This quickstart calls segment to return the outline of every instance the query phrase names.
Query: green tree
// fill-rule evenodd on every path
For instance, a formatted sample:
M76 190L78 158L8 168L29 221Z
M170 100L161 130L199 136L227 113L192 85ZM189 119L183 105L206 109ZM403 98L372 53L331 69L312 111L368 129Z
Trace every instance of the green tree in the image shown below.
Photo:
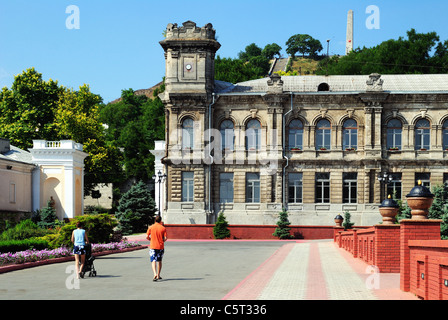
M228 223L223 213L224 212L220 212L216 223L213 229L213 234L215 239L222 239L229 238L231 234L229 229L228 228Z
M307 34L297 34L290 37L286 43L287 48L286 52L293 57L298 53L301 53L303 57L307 54L312 57L317 56L318 52L322 51L323 49L321 42Z
M131 234L137 232L145 232L149 226L154 222L154 215L156 211L156 205L147 187L144 182L140 181L134 185L125 193L121 197L115 216L119 223L119 227L123 234Z
M143 95L136 95L133 89L122 90L121 101L107 104L100 109L100 121L107 125L106 134L108 142L116 148L122 149L122 164L124 168L126 177L135 179L148 181L154 172L154 156L148 151L154 149L154 140L161 140L165 139L165 117L164 106L160 99L156 96L152 100ZM154 92L155 96L164 89L163 84L160 89L156 89Z
M278 55L280 58L280 52L282 49L278 44L274 43L273 43L265 46L261 53L263 56L270 60L274 58L275 55Z
M55 210L51 205L49 200L46 207L42 208L39 213L40 213L39 221L37 223L38 226L42 228L47 229L53 228L56 226L54 225L59 225L58 217L57 216Z
M345 230L350 229L353 227L354 223L352 223L350 219L351 219L351 215L349 211L345 211L344 215L344 219L343 226Z
M339 57L335 56L320 61L317 74L326 74L327 66L328 61L328 75L367 75L372 73L389 74L414 74L437 73L448 73L448 42L439 42L439 37L436 32L422 33L417 33L415 29L411 29L407 34L407 39L402 37L385 41L371 48L357 48L347 55Z
M277 237L280 239L290 239L293 237L290 233L291 228L289 227L290 223L288 218L288 214L286 210L284 208L279 214L279 219L277 223L277 227L272 235Z
M58 134L58 139L68 139L83 144L83 151L89 154L85 161L85 192L89 193L97 183L109 183L118 182L122 176L122 170L119 164L121 155L117 147L107 142L99 116L99 109L102 102L102 98L96 94L92 94L88 85L82 85L77 92L70 89L65 89L62 93L55 114L54 126Z
M441 228L441 235L443 239L447 239L448 237L448 186L445 184L442 185L437 185L432 188L432 192L434 195L434 199L432 205L429 210L428 219L442 219Z
M42 78L42 74L37 72L34 68L30 68L15 77L11 89L4 87L0 93L0 137L10 138L11 144L25 150L32 147L34 139L56 140L58 135L54 127L54 114L63 88L58 85L57 81L50 80L45 82Z

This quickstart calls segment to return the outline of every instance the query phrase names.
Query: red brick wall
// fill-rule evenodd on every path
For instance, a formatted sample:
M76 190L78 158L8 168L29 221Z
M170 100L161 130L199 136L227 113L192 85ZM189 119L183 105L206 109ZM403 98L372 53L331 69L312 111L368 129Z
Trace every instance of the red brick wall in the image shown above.
M373 264L377 266L380 272L385 273L400 273L400 225L375 225L375 240L374 238L375 246L375 259Z
M448 241L444 240L409 240L408 244L410 251L410 291L425 300L448 300Z
M213 239L213 231L214 225L192 225L188 224L176 225L166 225L169 239ZM230 225L229 229L231 232L231 239L246 239L262 240L279 239L276 237L272 236L277 226L267 225L268 226L258 225ZM311 240L318 239L332 239L334 235L333 226L291 226L291 234L297 239L307 239Z

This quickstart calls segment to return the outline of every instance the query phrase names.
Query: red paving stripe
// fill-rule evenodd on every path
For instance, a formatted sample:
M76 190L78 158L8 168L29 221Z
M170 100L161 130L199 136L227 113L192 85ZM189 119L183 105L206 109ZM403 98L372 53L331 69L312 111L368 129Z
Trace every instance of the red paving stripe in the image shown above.
M326 286L325 277L322 268L319 250L318 243L310 243L310 252L308 265L307 278L307 290L305 300L328 300L328 296Z
M227 295L223 297L223 300L256 300L271 279L274 273L283 262L294 246L296 242L286 244L281 247L262 264L231 291Z

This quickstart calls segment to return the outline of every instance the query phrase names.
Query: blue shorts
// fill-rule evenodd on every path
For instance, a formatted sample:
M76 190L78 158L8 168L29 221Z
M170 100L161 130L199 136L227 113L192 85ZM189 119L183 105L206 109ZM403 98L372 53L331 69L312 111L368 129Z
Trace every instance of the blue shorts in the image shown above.
M161 262L163 258L164 253L164 249L150 249L149 253L150 257L150 261L152 262L154 261Z
M74 254L78 254L82 255L86 254L86 251L84 245L76 246L75 244L73 251Z

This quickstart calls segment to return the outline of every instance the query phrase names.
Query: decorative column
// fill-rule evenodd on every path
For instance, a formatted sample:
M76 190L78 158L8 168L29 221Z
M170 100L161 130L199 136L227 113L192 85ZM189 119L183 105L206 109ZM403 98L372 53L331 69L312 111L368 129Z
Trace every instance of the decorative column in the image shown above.
M166 144L165 141L160 141L155 141L155 146L154 150L149 150L155 157L154 167L154 171L156 176L155 195L155 199L156 205L158 209L163 220L164 207L165 201L165 197L166 193L165 191L166 179L160 179L159 183L158 173L161 172L161 176L166 175L165 168L161 160L165 155L165 148Z
M410 291L410 251L408 245L408 240L440 240L441 236L440 234L441 230L440 227L442 220L430 219L427 218L428 211L433 201L434 196L426 187L422 186L419 180L419 185L415 186L407 196L408 204L411 208L412 219L404 219L400 221L400 289L405 292Z
M70 219L83 214L84 204L84 159L89 155L83 151L83 145L70 140L56 141L34 140L33 147L30 151L33 163L39 166L39 169L34 171L33 176L33 210L37 210L47 206L48 201L52 198L54 202L56 213L59 219Z

